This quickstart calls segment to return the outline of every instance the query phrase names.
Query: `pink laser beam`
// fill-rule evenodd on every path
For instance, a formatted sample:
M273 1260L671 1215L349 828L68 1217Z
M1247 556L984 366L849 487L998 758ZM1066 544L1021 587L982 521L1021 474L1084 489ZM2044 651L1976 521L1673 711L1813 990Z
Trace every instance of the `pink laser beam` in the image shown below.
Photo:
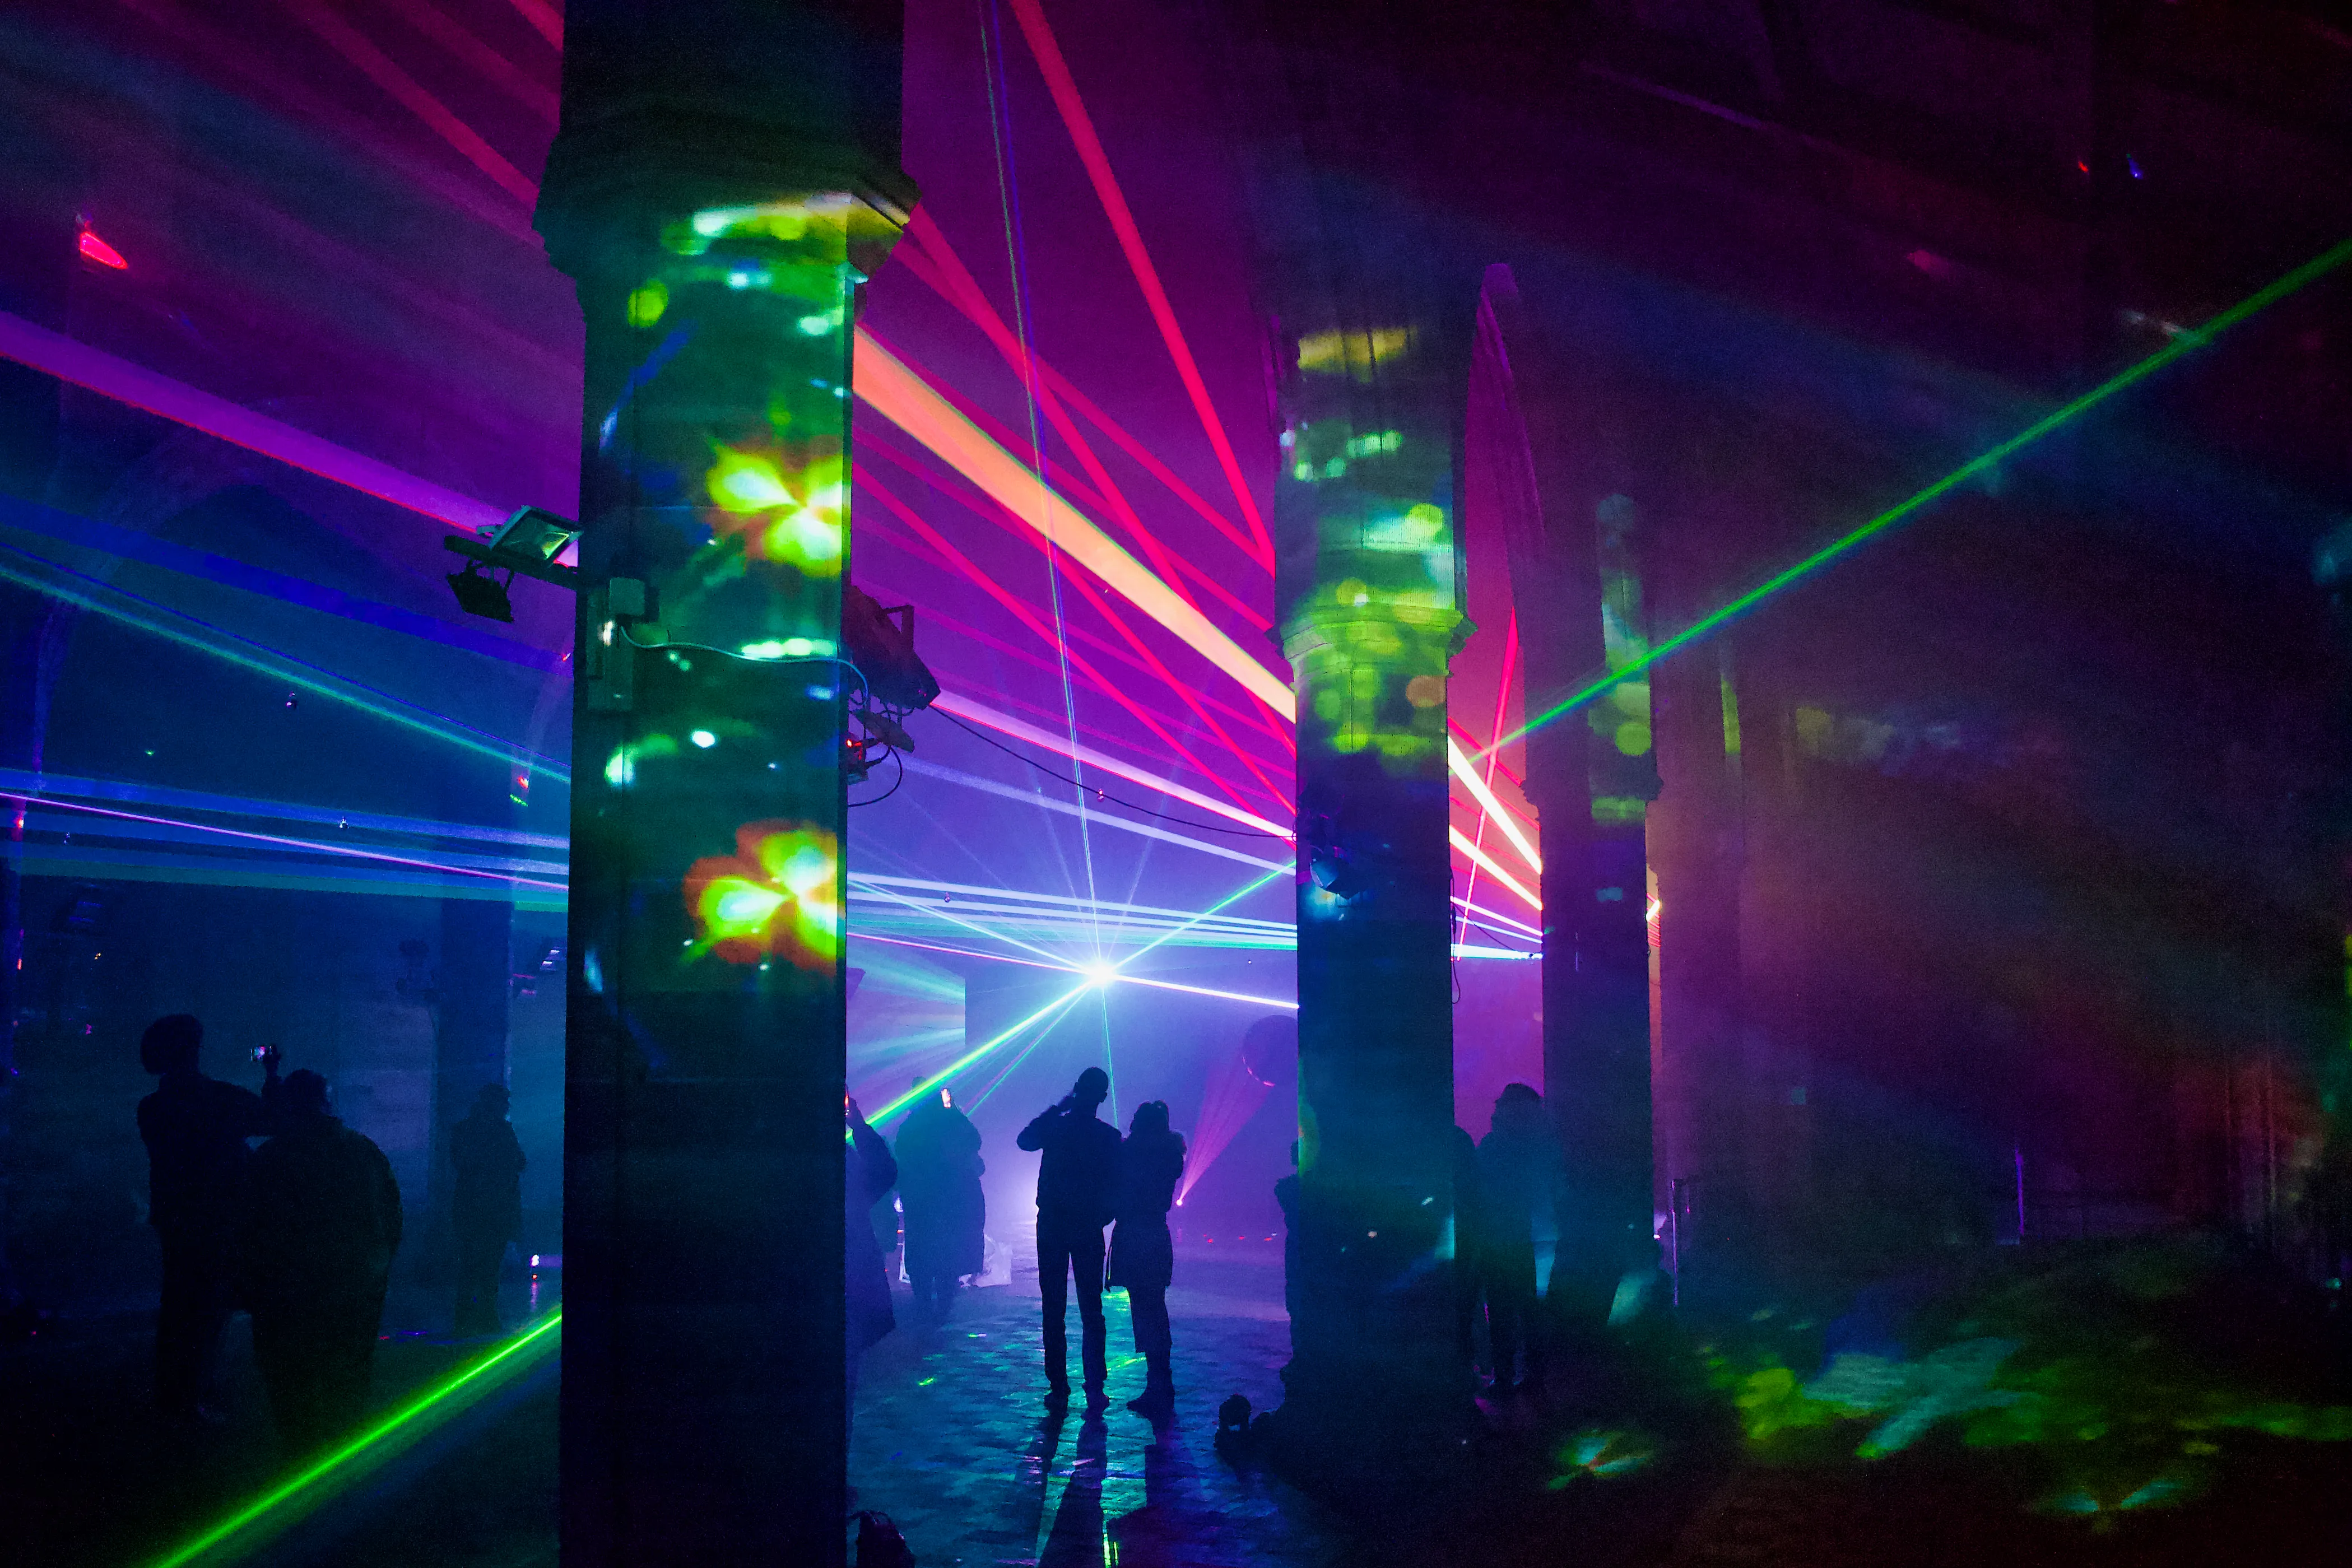
M1050 91L1132 270L1251 531L1255 557L1270 571L1274 564L1271 540L1172 308L1068 68L1037 0L1012 0L1017 20L1043 71Z

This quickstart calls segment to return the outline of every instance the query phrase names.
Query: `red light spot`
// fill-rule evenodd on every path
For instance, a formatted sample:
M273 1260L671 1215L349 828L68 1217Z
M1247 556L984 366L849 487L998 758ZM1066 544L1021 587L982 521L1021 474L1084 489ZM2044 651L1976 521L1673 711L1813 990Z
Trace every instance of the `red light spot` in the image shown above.
M116 269L127 269L127 260L111 246L89 230L84 228L79 235L79 248L81 255L89 259Z
M2087 162L2078 160L2078 171L2086 176L2090 172Z

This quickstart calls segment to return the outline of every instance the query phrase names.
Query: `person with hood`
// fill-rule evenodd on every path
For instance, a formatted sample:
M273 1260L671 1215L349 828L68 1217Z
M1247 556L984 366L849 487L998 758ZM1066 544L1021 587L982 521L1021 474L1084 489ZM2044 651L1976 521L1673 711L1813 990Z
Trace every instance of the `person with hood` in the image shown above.
M980 1179L984 1171L981 1135L967 1116L953 1105L948 1088L921 1093L899 1126L895 1145L905 1239L904 1270L912 1287L918 1314L942 1322L949 1314L960 1279L980 1273L984 1266L985 1198Z
M1109 1092L1108 1074L1101 1068L1090 1066L1081 1073L1069 1095L1034 1118L1015 1139L1019 1149L1042 1152L1037 1186L1037 1243L1049 1404L1058 1407L1067 1402L1066 1313L1068 1285L1076 1278L1082 1326L1082 1351L1087 1410L1096 1413L1107 1406L1107 1329L1102 1309L1105 1267L1103 1230L1112 1218L1121 1143L1117 1130L1095 1114Z
M1542 1392L1546 1337L1538 1313L1537 1241L1556 1236L1556 1201L1564 1172L1561 1150L1538 1093L1528 1084L1507 1084L1496 1101L1490 1132L1478 1147L1477 1165L1483 1194L1483 1268L1496 1393ZM1515 1364L1524 1356L1524 1368L1514 1382Z
M511 1094L502 1083L483 1085L468 1115L451 1127L450 1154L453 1170L453 1215L458 1256L455 1325L458 1336L496 1335L502 1331L497 1302L499 1275L508 1244L520 1239L521 1216L520 1176L526 1160L508 1115Z
M1135 1346L1147 1361L1147 1387L1141 1396L1128 1402L1129 1409L1155 1419L1164 1418L1174 1410L1171 1334L1165 1297L1172 1278L1172 1244L1167 1219L1186 1156L1185 1140L1171 1129L1169 1106L1162 1101L1150 1101L1138 1106L1120 1150L1116 1218L1109 1255L1109 1283L1128 1291Z
M138 1104L137 1123L151 1160L149 1219L161 1243L163 1279L156 1330L154 1397L160 1411L175 1419L217 1421L204 1401L211 1389L218 1343L234 1303L233 1264L250 1175L249 1138L268 1134L281 1090L277 1048L264 1048L265 1083L262 1094L203 1075L197 1064L205 1030L197 1018L181 1013L158 1019L144 1031L141 1043L142 1066L160 1078L159 1088Z
M403 1233L400 1194L390 1164L377 1145L331 1114L328 1082L315 1071L297 1071L284 1080L281 1130L255 1154L243 1252L248 1277L255 1353L280 1434L291 1453L307 1453L349 1433L363 1418L391 1264Z
M846 1380L845 1425L853 1419L860 1362L865 1352L895 1329L895 1317L880 1248L870 1217L872 1205L898 1181L898 1166L885 1138L868 1124L854 1099L845 1095L845 1363Z

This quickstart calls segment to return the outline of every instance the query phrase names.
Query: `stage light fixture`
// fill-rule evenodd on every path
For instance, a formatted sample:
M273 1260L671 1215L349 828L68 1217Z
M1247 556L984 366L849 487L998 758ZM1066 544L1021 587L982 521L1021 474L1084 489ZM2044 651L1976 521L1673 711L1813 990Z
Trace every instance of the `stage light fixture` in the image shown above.
M478 563L470 563L463 570L446 575L462 612L509 623L514 619L508 586L512 575L503 581L482 571Z
M469 559L467 569L446 577L464 612L510 623L513 618L509 589L518 572L577 591L578 569L558 564L557 559L578 538L581 526L543 508L527 506L518 509L494 528L470 538L461 535L445 536L445 548ZM504 580L494 579L482 570L485 566L507 571Z
M1118 967L1106 962L1097 962L1081 967L1080 972L1092 986L1098 988L1108 987L1120 978Z
M865 679L870 705L898 716L929 706L940 695L940 685L915 652L914 612L911 604L887 608L853 584L843 584L843 643L845 654ZM899 750L912 750L903 729L892 723L893 733L882 732L882 738Z

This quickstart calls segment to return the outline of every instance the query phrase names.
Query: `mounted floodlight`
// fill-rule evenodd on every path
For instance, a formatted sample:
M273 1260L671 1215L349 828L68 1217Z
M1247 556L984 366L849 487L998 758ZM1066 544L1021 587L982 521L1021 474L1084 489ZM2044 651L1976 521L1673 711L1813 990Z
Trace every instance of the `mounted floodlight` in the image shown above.
M580 525L543 508L523 506L499 525L476 537L445 536L445 548L469 559L468 568L446 577L463 612L511 623L512 609L508 589L517 573L577 591L578 569L559 564L556 559L580 536ZM481 570L484 566L507 571L506 579L495 579Z
M843 640L845 654L865 677L871 705L898 716L928 706L941 694L939 683L916 653L912 605L886 608L855 585L845 582L843 592ZM912 747L892 737L891 744L906 750Z

